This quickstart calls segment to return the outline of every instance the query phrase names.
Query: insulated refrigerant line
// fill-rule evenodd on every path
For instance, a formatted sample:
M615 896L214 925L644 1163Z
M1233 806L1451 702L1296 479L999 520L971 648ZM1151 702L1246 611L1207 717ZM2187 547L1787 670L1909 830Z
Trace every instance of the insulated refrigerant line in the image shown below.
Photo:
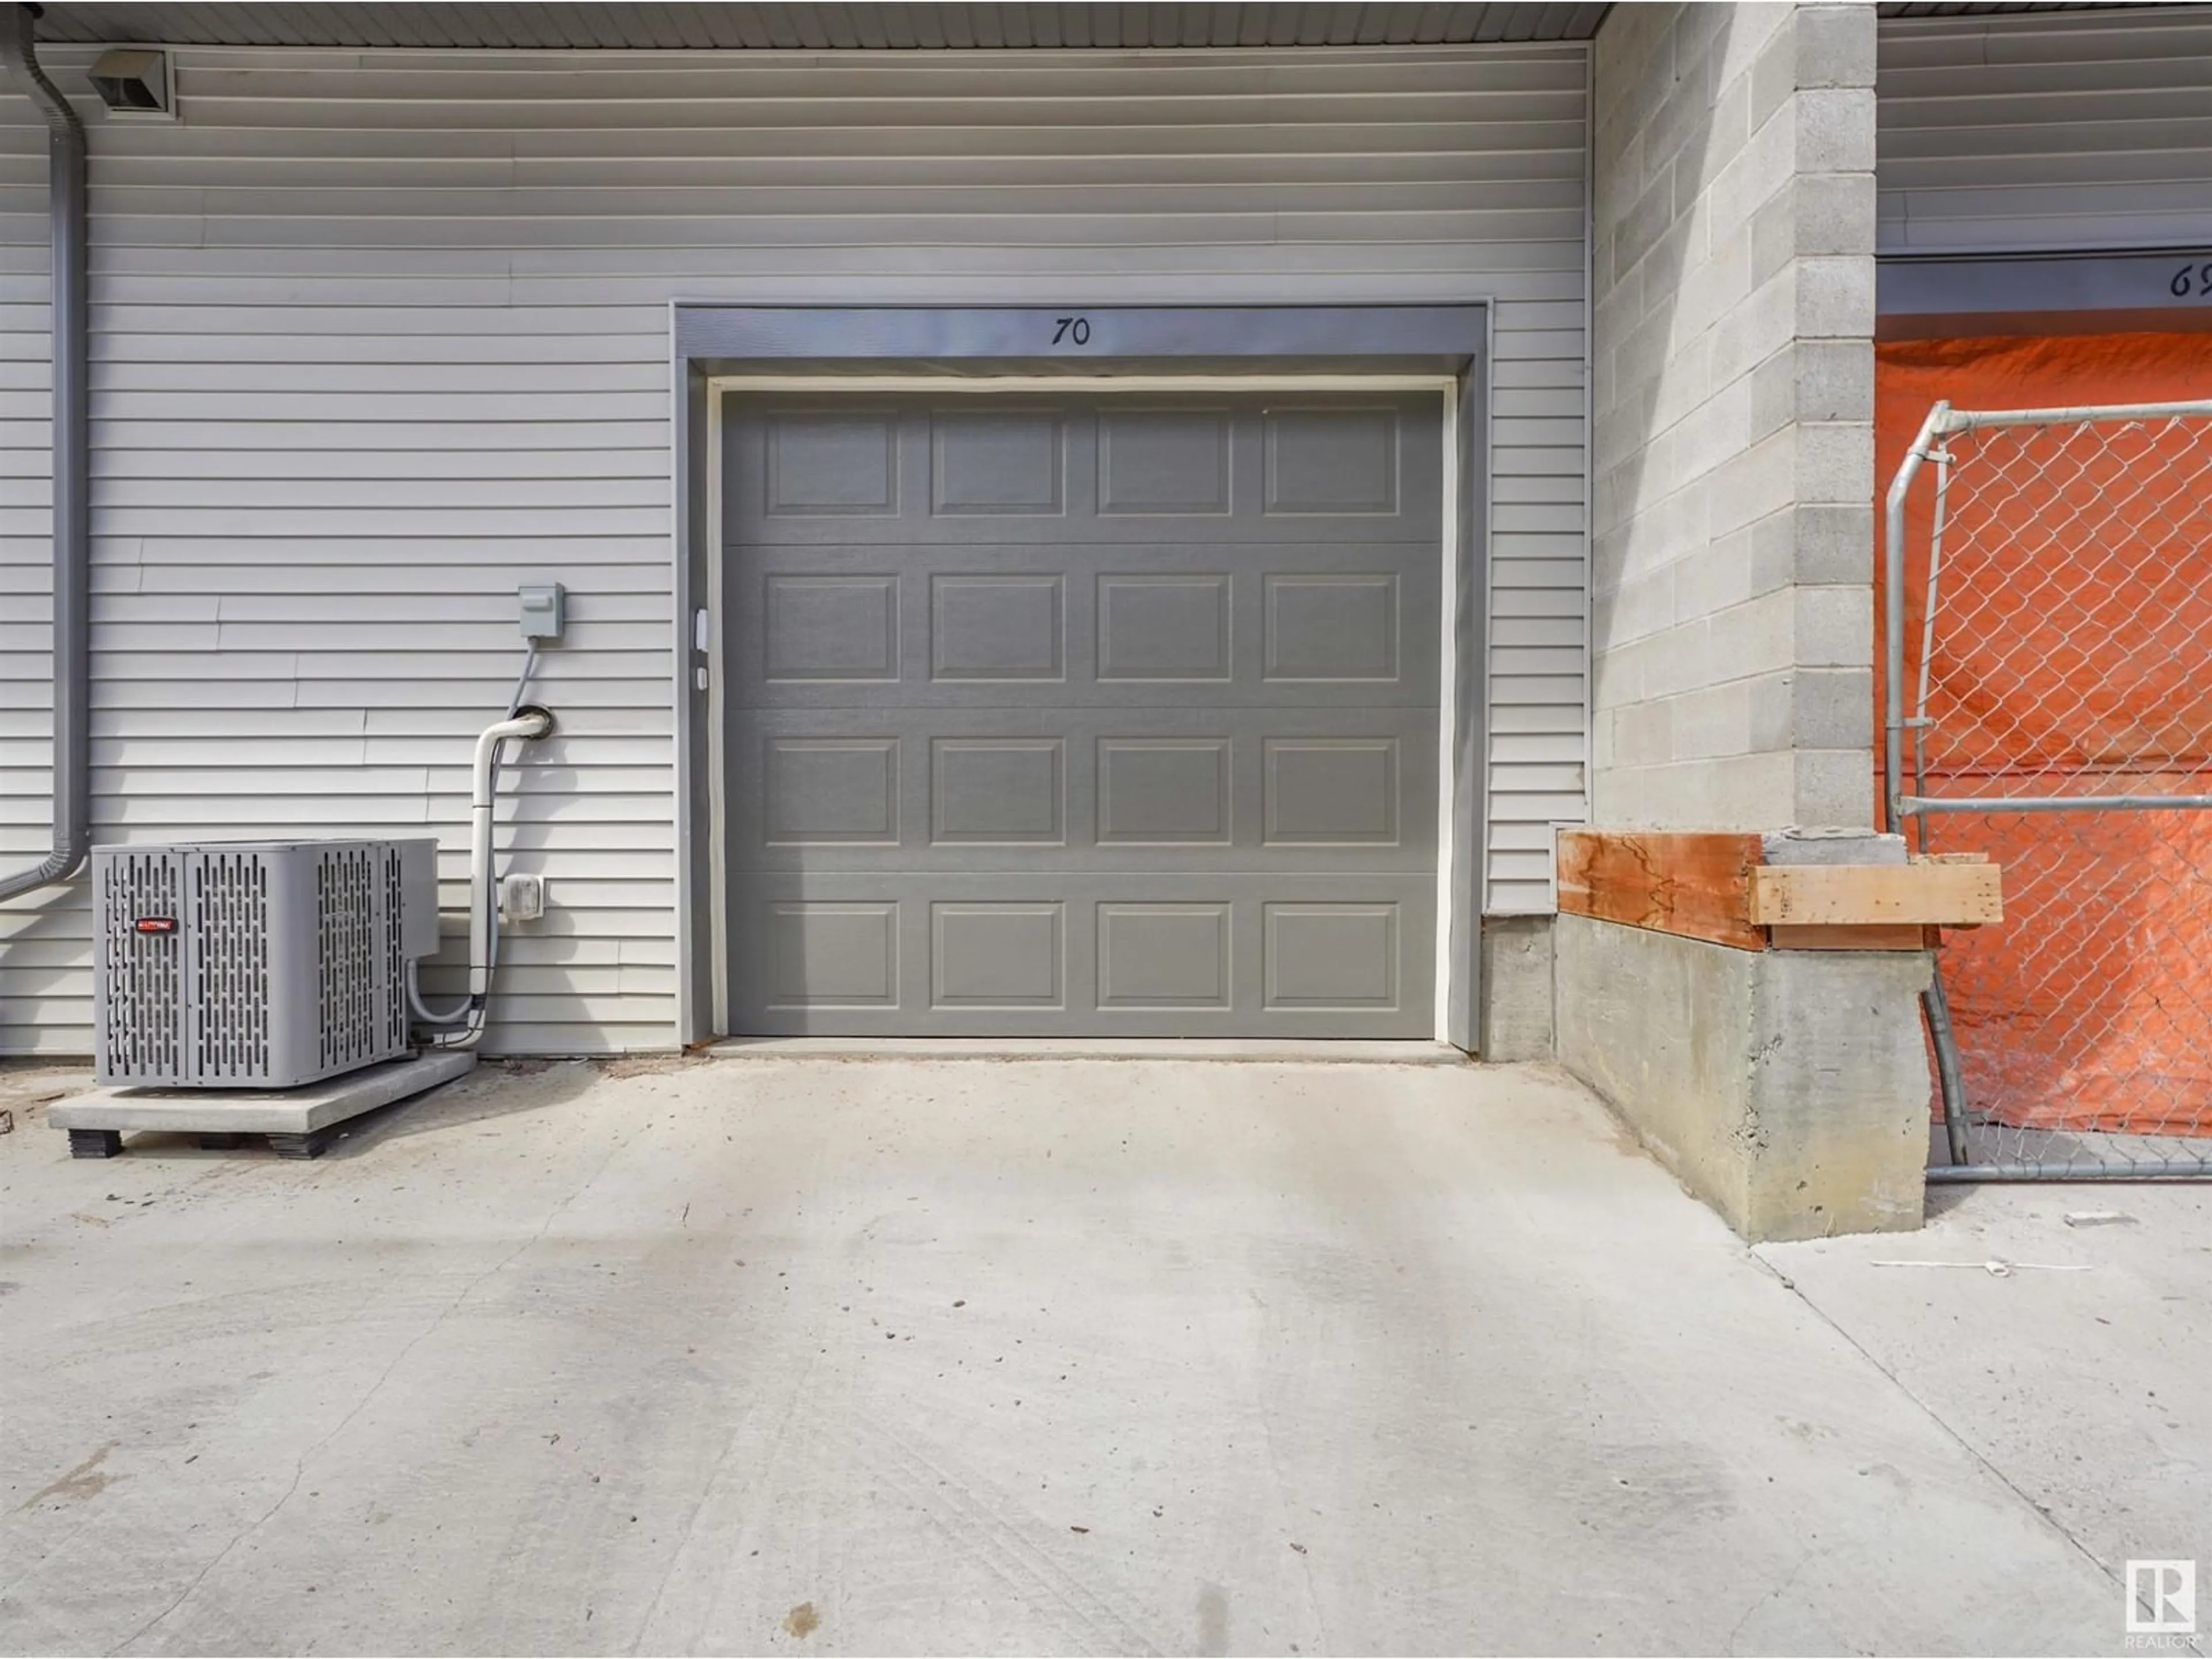
M469 885L471 916L468 994L461 1001L445 1010L429 1008L420 994L417 962L406 964L406 990L410 1008L418 1022L434 1027L461 1027L434 1036L433 1045L445 1049L471 1047L481 1038L485 1024L489 987L498 956L499 920L493 836L500 756L507 740L537 741L550 734L556 724L550 710L521 702L536 665L538 646L532 641L504 717L486 728L477 738L472 759Z

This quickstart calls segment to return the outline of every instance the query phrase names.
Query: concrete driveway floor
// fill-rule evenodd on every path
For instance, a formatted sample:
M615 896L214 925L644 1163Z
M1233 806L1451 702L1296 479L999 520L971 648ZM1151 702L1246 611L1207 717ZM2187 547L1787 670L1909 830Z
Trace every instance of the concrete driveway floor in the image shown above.
M1175 1062L742 1060L489 1067L432 1098L379 1115L314 1165L145 1136L118 1162L73 1162L30 1101L60 1091L52 1073L0 1073L20 1103L0 1149L0 1648L73 1652L2120 1652L2122 1556L2212 1554L2206 1207L2197 1194L1972 1194L1922 1235L1748 1250L1631 1144L1583 1091L1550 1069ZM1875 1262L1994 1255L2088 1266L2081 1273L1875 1267ZM2067 1228L2063 1210L2134 1211L2136 1221Z

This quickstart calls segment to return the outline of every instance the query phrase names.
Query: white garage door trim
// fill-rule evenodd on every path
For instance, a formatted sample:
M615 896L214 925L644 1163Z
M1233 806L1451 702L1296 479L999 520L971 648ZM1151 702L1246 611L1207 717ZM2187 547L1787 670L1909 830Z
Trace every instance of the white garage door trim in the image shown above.
M706 379L706 525L721 524L724 404L732 394L786 392L908 392L985 397L1047 391L1059 393L1431 392L1442 399L1443 494L1440 545L1438 779L1434 1036L1447 1042L1453 971L1451 903L1455 847L1455 752L1459 719L1470 714L1480 730L1484 710L1459 708L1457 632L1461 481L1458 377L1446 374L1177 374L1084 376L795 375L745 374ZM714 650L706 656L711 888L708 904L715 1031L732 1032L726 836L724 651ZM712 556L706 562L708 615L724 617L723 559Z

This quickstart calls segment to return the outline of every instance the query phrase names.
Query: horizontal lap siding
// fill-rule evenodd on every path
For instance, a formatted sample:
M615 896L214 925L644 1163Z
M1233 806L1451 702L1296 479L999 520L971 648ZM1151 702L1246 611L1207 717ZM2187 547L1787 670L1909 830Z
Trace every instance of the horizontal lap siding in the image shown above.
M1492 908L1548 908L1544 824L1582 811L1583 50L1554 46L1034 57L280 54L192 48L177 54L182 125L92 123L95 784L100 839L359 830L439 834L450 931L458 928L469 739L505 700L520 659L512 590L532 579L567 583L572 626L537 682L563 730L513 770L501 845L550 880L554 909L503 950L494 1047L570 1052L668 1044L675 1019L668 310L672 298L762 303L1206 303L1497 301ZM44 135L13 97L0 100L0 512L6 513L0 855L10 867L45 848L47 732ZM0 1047L79 1051L88 1046L88 901L82 884L0 910ZM82 86L82 52L49 52L64 86Z
M1887 254L2196 246L2212 240L2212 10L2182 13L2119 8L2063 15L1885 22L1881 32L1879 78L1879 249Z
M0 82L0 873L11 874L43 859L50 844L52 684L50 287L45 126L33 124L31 105ZM39 1049L84 1052L90 1047L84 895L74 886L0 906L0 1054Z

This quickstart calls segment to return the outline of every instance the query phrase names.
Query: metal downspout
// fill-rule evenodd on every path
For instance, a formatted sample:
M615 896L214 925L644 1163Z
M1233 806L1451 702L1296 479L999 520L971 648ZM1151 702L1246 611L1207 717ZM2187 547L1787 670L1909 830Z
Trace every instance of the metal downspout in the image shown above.
M36 63L33 37L36 8L16 4L0 22L0 61L40 111L49 128L52 271L52 394L53 697L52 851L40 866L0 878L0 901L66 880L82 865L89 846L89 593L86 145L83 124Z

